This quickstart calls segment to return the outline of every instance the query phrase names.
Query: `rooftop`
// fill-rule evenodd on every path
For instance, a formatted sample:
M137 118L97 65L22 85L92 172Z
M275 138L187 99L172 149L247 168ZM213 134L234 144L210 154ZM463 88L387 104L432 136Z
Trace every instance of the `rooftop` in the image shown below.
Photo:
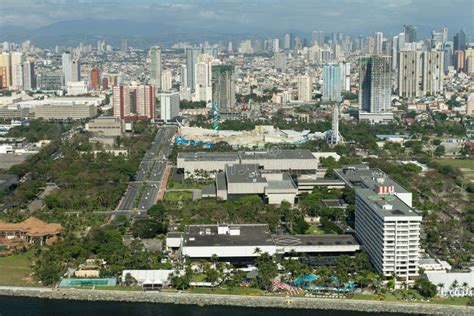
M294 149L296 150L279 150L257 151L239 151L239 155L241 159L251 160L251 159L255 160L278 159L316 159L312 153L308 150Z
M265 183L267 182L265 178L261 176L259 169L259 164L237 164L235 165L227 165L226 167L225 174L227 179L227 183Z
M50 235L56 235L60 233L62 229L62 225L55 223L47 223L40 220L34 217L31 217L20 223L7 223L0 221L0 231L20 231L26 233L28 236L35 237Z
M270 246L274 245L269 226L266 224L247 224L225 225L221 225L221 227L228 227L228 231L239 230L239 235L232 235L231 233L219 234L218 229L219 225L215 224L213 225L188 225L184 234L183 247L199 247L222 246Z
M411 208L407 205L395 195L391 194L378 194L370 189L366 189L356 188L356 194L363 198L370 206L376 209L385 217L409 216L412 217L419 216L421 220L421 215L416 212Z
M273 235L274 241L277 246L331 246L354 245L359 245L355 239L352 235Z
M183 159L187 161L238 161L239 159L239 154L236 152L193 152L189 153L181 152L182 153L178 153L178 159Z

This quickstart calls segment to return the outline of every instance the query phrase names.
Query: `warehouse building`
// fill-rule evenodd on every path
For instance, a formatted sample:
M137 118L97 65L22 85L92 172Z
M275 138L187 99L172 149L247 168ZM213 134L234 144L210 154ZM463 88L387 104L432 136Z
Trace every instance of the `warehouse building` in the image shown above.
M38 106L29 110L34 114L33 118L39 118L56 120L73 119L83 119L95 117L97 114L97 108L92 104L77 104L57 105L47 104L49 105Z

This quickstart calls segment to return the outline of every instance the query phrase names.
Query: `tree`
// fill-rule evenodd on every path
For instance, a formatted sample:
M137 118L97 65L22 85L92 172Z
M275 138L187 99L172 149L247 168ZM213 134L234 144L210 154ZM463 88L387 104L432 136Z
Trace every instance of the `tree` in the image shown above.
M48 286L54 287L61 278L61 275L63 270L63 266L61 262L57 260L38 260L35 264L34 269L35 277L40 280L43 285ZM51 259L53 258L48 258Z
M257 278L258 285L261 289L268 290L272 287L272 280L276 277L278 272L276 263L273 262L273 258L269 254L265 252L258 257L256 265L259 271Z
M437 157L440 157L444 155L445 153L445 147L442 145L440 145L436 147L435 152L434 152Z
M414 287L420 295L426 298L430 298L434 297L437 293L437 287L428 280L424 278L420 278L415 281L415 285Z

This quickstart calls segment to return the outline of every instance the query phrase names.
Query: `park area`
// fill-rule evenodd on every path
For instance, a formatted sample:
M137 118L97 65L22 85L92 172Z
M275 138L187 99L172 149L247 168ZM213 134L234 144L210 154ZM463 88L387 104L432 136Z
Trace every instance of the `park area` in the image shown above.
M38 285L32 279L31 258L32 254L30 250L30 252L23 253L0 258L0 285L15 286L33 286Z
M458 168L462 173L464 178L465 178L469 180L474 181L474 160L470 159L447 159L443 160L436 160L436 162L442 165L448 165L452 167Z

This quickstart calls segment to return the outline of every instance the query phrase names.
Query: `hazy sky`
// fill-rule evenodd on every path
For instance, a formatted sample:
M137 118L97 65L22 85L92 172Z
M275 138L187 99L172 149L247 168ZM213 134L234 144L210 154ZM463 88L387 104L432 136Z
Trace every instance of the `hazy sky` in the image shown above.
M237 29L241 27L245 29L253 28L268 31L282 32L290 30L301 31L322 30L352 33L380 31L393 32L400 30L403 24L413 24L427 30L447 25L450 29L450 36L458 29L463 28L470 34L474 28L474 0L297 0L174 0L134 0L0 0L0 33L2 26L21 26L31 28L47 25L55 22L88 18L97 19L123 19L139 21L159 20L167 24L179 24L188 26L205 24L219 28Z

